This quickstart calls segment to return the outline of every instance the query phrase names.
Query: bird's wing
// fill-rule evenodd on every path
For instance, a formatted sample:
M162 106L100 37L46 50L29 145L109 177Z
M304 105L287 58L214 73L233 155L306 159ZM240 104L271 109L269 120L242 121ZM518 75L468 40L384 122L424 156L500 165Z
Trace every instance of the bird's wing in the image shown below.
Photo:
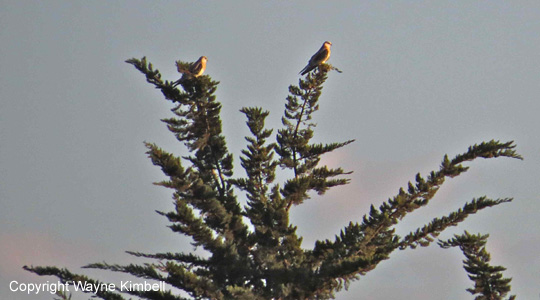
M198 59L190 68L190 73L194 74L198 74L200 71L202 67L201 59Z
M323 47L320 48L318 52L314 54L311 58L309 62L309 64L319 64L327 60L329 55L329 52L327 48Z

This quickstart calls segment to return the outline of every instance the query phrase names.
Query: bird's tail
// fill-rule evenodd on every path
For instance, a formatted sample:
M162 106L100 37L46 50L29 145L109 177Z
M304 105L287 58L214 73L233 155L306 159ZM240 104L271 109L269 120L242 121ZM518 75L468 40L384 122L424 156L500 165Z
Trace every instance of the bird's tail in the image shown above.
M317 66L312 66L308 64L305 68L301 70L299 74L303 76L304 75L306 74L315 68Z
M186 73L182 74L182 77L173 83L173 87L175 87L182 83L188 78L188 74Z

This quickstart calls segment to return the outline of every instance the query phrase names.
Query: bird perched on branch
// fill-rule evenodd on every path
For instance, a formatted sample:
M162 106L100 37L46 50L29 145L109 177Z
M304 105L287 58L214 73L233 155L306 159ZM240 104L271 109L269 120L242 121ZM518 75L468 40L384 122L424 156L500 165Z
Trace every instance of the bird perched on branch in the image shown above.
M305 68L300 71L300 75L304 75L312 70L316 67L324 63L329 59L331 52L330 48L332 44L331 42L327 41L325 41L323 45L321 47L310 59L308 63Z
M206 56L201 56L197 61L190 66L189 71L194 77L198 77L202 75L204 72L206 68L207 58Z
M179 61L176 62L177 69L179 73L183 74L180 79L173 83L173 86L176 86L181 83L190 78L194 78L201 76L204 72L206 68L207 58L206 56L201 56L197 61L191 64L186 63Z

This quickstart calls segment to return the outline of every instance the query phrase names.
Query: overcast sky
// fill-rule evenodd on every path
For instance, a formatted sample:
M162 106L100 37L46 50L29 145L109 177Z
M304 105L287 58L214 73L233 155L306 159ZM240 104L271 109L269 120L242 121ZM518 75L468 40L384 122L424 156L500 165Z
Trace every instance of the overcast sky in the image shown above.
M154 212L172 210L171 191L151 184L164 178L146 156L143 141L154 142L173 153L186 154L160 120L171 116L171 105L125 59L146 57L167 79L176 80L175 60L194 61L203 54L209 58L206 74L221 82L216 93L221 104L224 133L237 163L248 132L240 107L260 105L271 112L267 125L279 128L289 84L298 84L298 73L326 39L333 43L330 63L344 72L329 74L316 116L316 142L334 142L357 139L353 144L323 158L325 163L354 171L350 185L337 188L292 210L291 219L309 249L317 239L333 238L349 221L360 221L371 204L380 205L416 176L437 169L444 154L455 155L466 151L471 144L492 140L515 141L524 161L504 158L474 161L469 172L447 181L429 206L407 217L396 231L403 235L437 216L446 215L474 197L514 197L515 201L482 211L440 237L449 238L460 232L489 233L488 249L492 254L492 264L508 267L505 276L513 278L512 291L521 299L539 299L540 291L540 181L540 1L275 1L264 3L257 1L216 2L198 1L0 1L0 299L53 299L49 294L30 296L9 291L9 281L32 282L56 281L54 277L40 277L21 270L22 265L56 265L106 280L117 280L117 273L78 269L88 263L104 261L111 263L140 262L123 251L160 252L190 250L189 240L169 231L166 220ZM337 295L336 299L473 299L464 289L473 286L462 267L462 254L458 249L444 250L435 245L427 248L395 252L373 271ZM245 175L238 167L235 176Z

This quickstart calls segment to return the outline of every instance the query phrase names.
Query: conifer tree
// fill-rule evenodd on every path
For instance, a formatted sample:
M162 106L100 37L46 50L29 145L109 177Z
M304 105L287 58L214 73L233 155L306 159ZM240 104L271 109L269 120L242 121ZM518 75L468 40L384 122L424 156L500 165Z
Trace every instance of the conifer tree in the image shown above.
M318 102L329 71L336 69L325 63L299 80L299 85L290 85L281 128L276 132L275 142L271 142L273 130L265 128L265 120L269 112L257 107L246 107L240 110L246 117L251 136L246 137L247 148L241 152L240 163L246 173L244 177L233 177L233 156L228 150L222 131L220 115L221 105L214 96L218 83L206 75L195 77L186 75L179 81L162 80L160 72L143 58L126 60L145 75L147 81L161 91L165 98L174 104L174 117L162 120L189 152L188 156L179 157L151 143L146 143L148 154L154 165L159 166L168 179L155 184L172 189L174 208L169 212L156 212L169 219L171 231L191 237L194 246L205 250L205 255L190 253L145 253L126 251L131 255L148 259L150 263L122 265L103 263L90 264L83 267L131 274L137 278L161 281L188 294L190 298L168 291L96 291L95 296L104 299L125 299L131 295L144 299L331 299L335 293L375 268L395 250L413 249L430 245L438 235L450 226L455 226L477 211L513 200L480 197L467 203L461 209L436 219L401 238L394 231L405 216L428 204L445 180L460 175L468 170L464 163L480 158L508 157L522 159L515 151L513 142L488 141L471 146L466 152L451 159L444 155L440 168L424 177L418 173L414 182L378 207L372 205L370 211L358 221L352 221L331 240L318 240L312 249L305 246L289 218L290 210L316 194L322 195L330 188L348 183L346 170L320 165L321 156L345 146L353 141L318 144L310 142L315 132L313 118L319 107ZM473 292L492 297L487 287L496 286L503 292L509 281L499 279L486 285L483 271L489 258L483 247L486 236L473 237L475 248L468 247L464 237L440 243L444 247L460 246L467 258L467 270L476 284ZM55 275L63 282L81 281L97 284L101 282L57 267L24 267L39 275ZM289 169L292 177L282 182L276 182L276 171ZM244 191L247 198L245 207L240 204L238 191ZM189 63L178 61L179 69L189 69ZM503 270L499 267L487 270L495 274Z

